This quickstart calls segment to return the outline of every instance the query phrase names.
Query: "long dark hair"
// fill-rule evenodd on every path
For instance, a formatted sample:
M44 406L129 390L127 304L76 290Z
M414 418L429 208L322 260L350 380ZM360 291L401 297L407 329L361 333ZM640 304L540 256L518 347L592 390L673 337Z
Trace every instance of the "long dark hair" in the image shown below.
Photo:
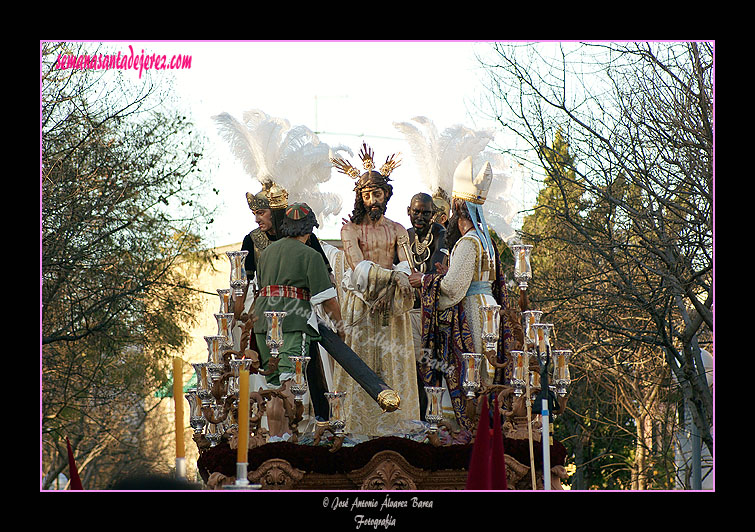
M280 232L281 223L285 216L285 208L276 208L271 210L271 217L272 229L276 239L281 237Z
M457 198L452 199L451 211L451 215L448 221L448 225L446 229L445 246L450 252L455 244L462 236L458 224L460 218L466 219L472 221L467 207L466 202Z

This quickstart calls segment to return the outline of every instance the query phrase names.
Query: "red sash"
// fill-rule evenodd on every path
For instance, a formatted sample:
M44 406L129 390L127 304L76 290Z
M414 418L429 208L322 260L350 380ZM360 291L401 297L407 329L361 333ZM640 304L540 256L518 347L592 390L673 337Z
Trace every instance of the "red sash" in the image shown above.
M262 288L259 292L258 296L267 297L285 297L303 300L307 301L310 300L310 294L308 290L296 287L284 285L270 285Z

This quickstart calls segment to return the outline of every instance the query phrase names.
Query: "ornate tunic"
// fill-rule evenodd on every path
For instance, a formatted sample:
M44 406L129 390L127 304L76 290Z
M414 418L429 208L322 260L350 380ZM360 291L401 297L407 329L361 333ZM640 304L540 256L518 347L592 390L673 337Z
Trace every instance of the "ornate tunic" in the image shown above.
M463 368L462 352L482 352L481 322L480 307L489 304L499 304L502 310L506 308L505 281L497 255L493 260L492 267L478 237L473 231L459 239L450 256L449 269L446 275L425 275L423 279L422 308L422 346L432 354L431 363L422 368L421 375L426 385L445 384L456 420L462 429L471 431L474 427L466 415L466 401L461 385L461 372ZM498 362L504 361L511 341L510 327L502 313L498 345ZM492 372L482 372L483 382L504 383L510 377L510 369Z

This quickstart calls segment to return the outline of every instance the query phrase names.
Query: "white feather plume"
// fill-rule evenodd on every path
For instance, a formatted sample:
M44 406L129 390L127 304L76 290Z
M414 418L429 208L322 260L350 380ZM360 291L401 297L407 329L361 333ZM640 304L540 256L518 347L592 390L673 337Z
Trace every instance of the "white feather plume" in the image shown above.
M417 117L412 120L425 126L425 132L421 131L417 126L409 122L394 122L393 124L405 137L420 171L420 178L432 193L436 193L439 189L443 189L450 194L450 189L444 189L444 182L441 178L439 163L440 159L438 151L438 137L437 130L432 122L422 117Z
M428 117L419 116L411 120L420 125L422 130L411 122L394 122L394 127L404 134L420 171L422 180L434 195L442 190L449 198L452 191L454 170L461 160L468 156L477 154L483 150L492 139L494 135L493 130L474 130L461 125L456 125L448 128L439 134L435 125Z
M287 120L270 116L260 110L250 110L243 113L243 118L241 122L225 112L213 117L217 125L220 136L228 142L232 153L241 163L246 173L264 185L274 182L288 191L289 203L306 202L316 214L320 225L327 216L339 214L343 199L337 194L320 190L320 186L331 178L332 165L330 161L331 148L325 143L320 141L317 135L305 126L292 127Z
M271 180L270 171L266 164L267 160L264 151L265 140L258 130L246 126L224 111L223 113L212 117L218 125L219 134L228 144L231 152L239 161L247 174L265 184Z
M493 176L484 205L487 224L506 242L515 235L515 231L511 224L519 209L519 204L513 200L515 191L520 189L523 184L524 170L522 166L503 154L489 151L484 151L475 158L473 166L477 167L486 161L490 162L493 169Z
M473 168L480 168L485 161L489 161L494 174L484 206L486 221L504 241L515 234L511 224L517 212L515 203L511 201L512 191L517 182L521 177L516 166L500 153L484 151L496 133L492 130L476 130L460 125L451 126L439 134L435 124L428 117L418 116L410 122L394 122L394 126L404 135L420 171L422 181L434 195L442 190L449 198L452 193L454 171L461 160L468 156L473 156Z

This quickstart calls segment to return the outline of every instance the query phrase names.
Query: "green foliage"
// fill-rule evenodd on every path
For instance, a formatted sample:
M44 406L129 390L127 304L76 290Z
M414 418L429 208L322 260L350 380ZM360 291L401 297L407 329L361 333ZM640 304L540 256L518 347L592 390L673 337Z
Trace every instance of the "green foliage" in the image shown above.
M533 213L524 219L522 236L533 245L532 262L536 282L531 283L530 298L543 313L543 321L555 324L555 348L570 348L576 351L571 363L572 383L566 413L558 417L555 426L556 435L566 444L577 470L571 480L572 489L630 489L632 485L635 450L638 444L635 416L640 414L626 405L644 402L652 381L657 378L646 362L642 362L648 373L636 372L640 362L638 344L611 333L610 322L617 321L627 326L633 319L612 299L613 295L606 288L613 272L597 263L588 243L593 239L605 238L606 233L621 234L620 223L610 204L588 193L574 169L577 162L569 152L569 144L560 131L555 136L552 147L540 150L546 176ZM616 181L612 195L626 197L631 191L626 184ZM659 463L665 462L657 456Z
M669 453L675 403L668 397L678 385L706 448L713 453L712 417L713 397L703 375L702 345L712 352L713 305L712 220L714 47L711 42L495 43L490 70L492 115L517 137L544 171L543 187L532 215L524 220L523 240L533 245L533 279L529 291L530 300L545 312L543 319L556 324L558 345L575 347L575 371L584 381L582 390L598 389L592 400L607 399L596 411L616 435L636 431L634 447L607 453L631 463L631 489L649 489L670 484ZM578 417L592 406L575 393L569 403L576 428L583 428ZM619 419L625 415L633 419L634 427L626 426ZM585 465L598 456L584 456ZM579 453L588 448L582 441Z
M503 241L494 229L488 228L490 236L494 243L498 252L504 274L509 279L513 279L514 259L513 252L509 246Z
M78 455L103 457L138 450L142 445L134 439L145 423L150 405L143 400L164 384L170 358L183 347L198 302L177 264L203 260L200 230L207 215L198 200L205 186L198 168L203 141L192 133L192 123L171 105L169 87L155 84L155 79L127 80L118 71L58 70L54 63L60 51L73 45L44 43L42 57L42 223L42 424L45 471L53 471L61 464L61 443L69 435ZM96 48L81 45L74 53L93 53Z

